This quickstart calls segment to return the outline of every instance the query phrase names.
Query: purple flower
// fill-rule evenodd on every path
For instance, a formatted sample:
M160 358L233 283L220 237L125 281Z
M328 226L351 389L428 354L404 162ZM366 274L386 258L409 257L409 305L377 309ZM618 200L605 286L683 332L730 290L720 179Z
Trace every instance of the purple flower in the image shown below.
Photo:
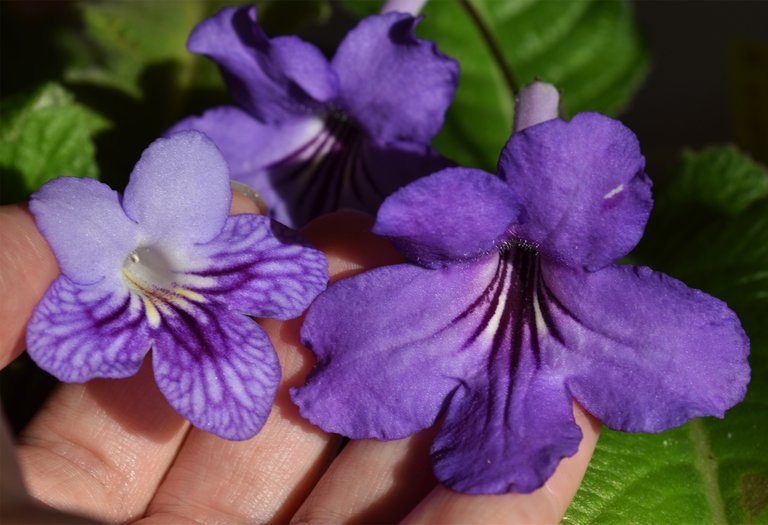
M415 38L414 31L418 19L400 12L368 17L347 34L330 63L315 46L291 36L268 38L256 21L255 7L228 8L197 26L189 38L188 49L216 60L239 108L228 106L211 109L201 117L187 118L172 129L197 129L207 134L219 146L232 170L232 178L252 186L264 197L276 219L297 227L325 212L347 207L374 213L385 197L404 184L449 165L428 145L442 125L444 114L452 99L458 80L458 63L438 52L433 43Z
M636 136L621 123L596 113L583 113L566 122L555 118L513 134L501 154L497 177L475 169L450 168L406 186L384 201L373 231L389 238L412 263L380 268L333 284L308 310L301 337L317 356L317 364L306 385L291 392L303 415L324 429L356 438L398 439L442 421L431 450L434 470L441 483L466 493L532 492L546 481L562 458L575 454L582 435L572 416L572 398L612 429L657 433L703 415L721 416L743 398L749 377L747 339L736 316L723 302L648 268L613 264L639 242L652 205L649 183ZM523 120L541 121L541 117L520 107Z
M228 216L231 198L227 165L213 143L200 133L188 131L155 141L147 148L134 169L123 196L94 180L63 177L49 182L32 196L30 207L37 224L54 251L62 272L37 306L27 329L28 352L35 362L64 382L83 382L96 377L126 377L136 373L151 346L155 381L174 409L199 428L229 439L248 439L266 422L280 377L280 366L268 336L249 316L289 319L298 316L326 285L327 271L324 254L306 245L296 233L259 215Z

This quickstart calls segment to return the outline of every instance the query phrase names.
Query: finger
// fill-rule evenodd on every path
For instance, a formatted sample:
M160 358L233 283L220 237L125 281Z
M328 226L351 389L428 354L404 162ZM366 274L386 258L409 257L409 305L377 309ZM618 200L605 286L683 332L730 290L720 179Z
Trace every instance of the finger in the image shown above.
M335 460L294 517L291 523L396 523L403 519L437 484L430 465L429 450L435 432L429 429L405 439L383 442L372 440L351 441Z
M82 385L61 385L19 437L18 452L31 495L54 507L108 521L129 521L141 517L166 472L172 463L190 427L170 406L155 385L149 358L136 376L121 380L101 379ZM255 212L260 211L250 198L234 193L232 207L232 213ZM35 229L32 220L28 217L30 228Z
M56 262L47 243L35 226L33 217L25 205L0 206L0 328L0 368L4 367L19 355L24 347L25 328L34 306L40 299L59 272Z
M576 492L585 473L596 444L600 429L600 423L574 402L574 416L583 433L583 438L578 451L574 456L562 460L552 477L539 489L530 494L513 494L490 496L480 496L461 494L439 486L408 515L402 523L439 523L443 524L500 523L520 523L555 524L560 522Z
M0 516L4 519L3 523L11 523L15 525L25 525L54 524L58 525L73 524L86 524L95 523L78 516L66 515L52 509L45 508L31 498L26 490L18 464L11 434L4 417L0 413L0 471L2 475L0 479Z
M155 385L150 360L146 359L138 374L126 379L97 379L84 384L61 385L50 397L19 437L17 449L29 491L37 499L55 508L105 521L127 522L141 516L184 439L188 425L169 405Z
M246 442L224 442L215 436L192 430L180 454L151 504L143 525L166 523L240 521L264 523L273 522L287 522L306 497L336 452L340 438L324 433L301 418L288 395L289 387L301 385L313 364L313 357L299 342L298 333L301 320L282 322L269 320L261 322L270 337L280 358L283 376L270 417L259 434ZM397 254L386 242L370 234L371 219L360 214L346 213L327 217L314 223L304 232L317 247L328 253L330 274L335 278L378 264L390 263Z
M232 191L232 200L230 210L230 215L247 213L264 214L268 213L267 206L258 193L247 185L233 181L231 183Z

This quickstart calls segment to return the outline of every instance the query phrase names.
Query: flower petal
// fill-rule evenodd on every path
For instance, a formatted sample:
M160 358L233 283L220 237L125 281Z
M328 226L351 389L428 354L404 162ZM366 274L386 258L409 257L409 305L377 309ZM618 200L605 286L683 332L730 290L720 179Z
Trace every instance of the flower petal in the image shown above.
M97 377L128 377L137 372L150 345L147 323L142 302L117 281L107 281L85 286L74 283L65 276L60 276L51 286L35 309L27 327L27 350L31 358L41 367L62 381L81 383Z
M513 233L521 239L538 244L542 252L571 266L585 266L591 269L600 268L627 254L637 243L642 235L652 204L650 189L651 183L644 171L644 161L636 136L620 122L595 113L584 113L575 116L569 123L555 118L512 135L499 159L499 173L519 195L528 217L528 221L513 228Z
M509 186L497 177L477 169L451 168L418 180L398 191L387 199L380 209L372 232L389 238L406 257L422 266L439 267L453 261L470 260L493 250L506 241L508 226L519 218L520 212L519 202Z
M270 211L279 220L295 227L302 226L320 215L340 209L353 209L373 214L377 211L384 198L405 184L446 166L449 162L429 147L403 148L379 148L371 144L357 131L352 130L342 131L326 128L296 154L272 165L268 170L268 182L271 187L254 186L262 191L273 205Z
M143 234L148 237L144 242L155 242L159 244L178 245L209 241L220 232L228 216L231 199L228 168L225 161L216 147L204 134L194 131L184 131L167 138L157 139L145 150L135 167L125 191L123 206L127 215L139 224Z
M299 118L287 123L271 125L263 124L240 110L232 107L220 107L207 112L201 117L188 118L176 124L168 133L184 129L195 129L203 132L219 145L231 171L231 177L254 188L268 204L271 215L282 223L295 227L302 226L321 214L343 208L375 213L386 196L411 181L452 164L428 146L411 145L398 149L377 147L366 140L362 133L347 123L315 117Z
M428 145L442 125L445 112L450 104L458 82L458 63L440 53L434 43L415 38L414 31L419 19L403 13L389 13L384 15L367 17L348 33L336 52L331 64L339 77L342 107L366 130L378 145L383 146L404 142L413 142Z
M118 193L101 183L92 179L61 177L48 182L31 196L30 209L35 218L36 224L53 250L62 273L74 281L83 284L92 284L119 270L124 259L134 247L138 234L138 228L125 214L120 204Z
M476 334L486 309L475 307L482 300L468 290L484 290L494 278L495 266L489 259L477 264L430 270L411 265L399 265L380 268L336 283L318 297L309 310L302 328L302 340L317 356L317 364L304 387L292 390L292 396L304 417L325 430L356 438L398 439L432 425L446 400L468 374L482 365L486 340Z
M167 309L163 317L163 325L158 329L153 354L153 365L157 384L175 410L197 427L227 439L244 440L256 434L267 420L280 378L280 366L272 344L263 329L251 319L232 312L219 303L187 304L185 309L179 308Z
M749 379L748 354L749 342L736 316L723 302L667 276L644 267L614 266L592 273L549 263L541 266L560 339L568 348L561 353L569 391L584 407L609 427L624 431L658 432L681 424L694 417L709 415L722 417L724 411L743 399Z
M199 292L205 296L214 295L231 310L258 317L266 317L285 320L299 316L326 286L328 279L326 258L322 252L313 248L295 232L261 215L238 215L229 218L221 235L208 244L195 246L189 254L190 261L199 261L199 268L189 272L204 279L202 285L210 281L210 286L198 286Z
M573 417L572 402L560 379L534 369L533 360L523 360L515 373L510 362L511 353L499 352L496 357L473 382L463 385L452 399L443 424L432 446L432 455L435 474L440 481L454 490L471 494L501 494L509 492L529 493L542 486L552 474L561 459L572 455L577 451L582 435Z
M279 124L264 124L238 108L231 106L221 106L205 111L201 117L189 117L179 122L166 132L166 137L181 130L197 130L207 135L217 146L229 166L231 179L239 181L254 187L265 185L266 171L268 167L296 154L322 130L324 125L323 121L317 117L303 117ZM264 197L263 190L258 189L259 193Z
M334 99L337 93L337 80L327 60L317 48L294 37L278 37L270 40L256 22L256 9L250 5L239 8L227 8L198 25L191 34L188 43L188 50L208 56L219 65L231 94L237 103L257 118L270 124L319 111L324 103Z

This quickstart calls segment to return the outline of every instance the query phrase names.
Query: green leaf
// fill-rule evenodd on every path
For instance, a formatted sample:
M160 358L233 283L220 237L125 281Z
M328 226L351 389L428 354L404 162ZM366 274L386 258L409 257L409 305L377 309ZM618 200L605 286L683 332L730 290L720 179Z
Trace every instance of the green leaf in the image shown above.
M190 53L186 48L187 39L195 26L231 2L224 0L107 0L99 2L82 2L78 3L86 34L70 34L70 47L77 62L68 71L66 77L68 84L83 102L105 116L114 123L113 129L98 139L98 160L104 174L103 179L116 189L123 187L134 164L145 147L180 119L218 105L230 104L231 100L215 64L205 57ZM323 16L324 1L286 2L259 1L259 19L270 34L295 29Z
M2 175L2 202L7 203L26 200L30 194L47 181L58 176L98 177L98 170L95 160L95 151L92 139L93 134L106 126L107 122L74 101L73 95L57 84L47 84L30 95L24 94L0 102L0 113L4 117L0 121L0 171Z
M166 1L146 0L109 0L102 2L81 2L80 7L88 39L95 50L89 58L80 57L80 64L70 69L67 75L67 81L92 83L118 89L136 98L142 98L147 78L153 67L173 67L174 73L166 76L173 81L165 87L171 95L167 98L177 106L183 103L177 99L192 87L220 90L223 86L218 70L212 61L187 51L186 42L193 28L202 21L232 3L225 0L174 0ZM312 20L326 15L326 3L316 0L297 1L289 3L266 0L259 3L258 16L260 24L272 32L289 32Z
M381 9L384 6L385 0L341 0L340 4L349 12L360 18L373 15L380 13Z
M168 1L135 0L131 1L84 2L79 4L86 29L86 35L94 47L93 55L66 73L69 82L84 82L107 86L123 91L137 98L142 96L142 77L151 64L171 63L176 68L175 85L167 86L170 91L176 91L186 83L196 82L215 87L219 85L218 74L214 66L204 59L186 51L186 41L192 28L209 14L214 5L202 0Z
M676 208L683 206L703 206L709 208L711 212L735 215L745 210L755 202L768 196L768 179L764 168L747 157L734 146L720 146L705 149L699 152L688 151L683 154L677 176L664 194L662 214L667 211L677 214Z
M460 82L455 100L448 112L445 125L434 143L438 149L461 164L494 171L500 150L511 133L514 108L514 89L537 78L555 84L562 92L563 107L567 116L587 109L614 115L625 106L644 77L648 64L647 54L635 26L630 4L621 0L602 1L576 0L567 2L520 0L461 0L457 2L429 2L424 11L425 18L418 30L420 37L434 40L443 52L457 59L461 66Z
M768 215L768 172L730 146L685 153L676 174L659 198L642 243L635 252L637 260L725 300L739 316L751 342L752 377L745 401L729 411L725 419L703 418L659 435L633 435L604 431L581 488L566 517L565 523L768 523L768 351Z

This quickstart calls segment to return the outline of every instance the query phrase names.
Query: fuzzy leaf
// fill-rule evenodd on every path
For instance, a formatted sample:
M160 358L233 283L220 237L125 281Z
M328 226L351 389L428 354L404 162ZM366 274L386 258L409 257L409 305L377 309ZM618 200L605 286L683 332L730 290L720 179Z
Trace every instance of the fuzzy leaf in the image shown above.
M635 253L637 261L670 274L726 301L737 312L750 339L752 376L745 401L728 412L725 419L703 418L659 435L633 435L604 431L583 484L566 517L565 523L768 523L768 326L765 321L768 303L768 172L732 147L718 147L684 155L677 173L659 199L644 239Z
M0 122L0 171L2 175L2 204L26 200L29 195L47 181L58 176L98 177L98 168L95 161L95 151L92 139L93 134L107 125L105 121L76 102L71 94L59 85L51 83L43 86L31 94L22 94L0 102L0 113L4 116Z

